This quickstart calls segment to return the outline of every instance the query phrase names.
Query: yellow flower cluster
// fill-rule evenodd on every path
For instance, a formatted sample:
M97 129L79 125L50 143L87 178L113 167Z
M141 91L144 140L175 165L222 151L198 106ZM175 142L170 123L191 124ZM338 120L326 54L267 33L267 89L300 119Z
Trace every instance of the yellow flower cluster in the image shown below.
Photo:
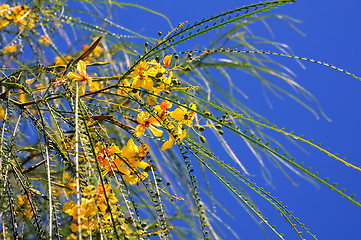
M173 111L168 111L168 109L172 107L172 103L164 99L160 104L154 107L153 109L156 114L154 117L150 117L150 113L143 111L137 115L137 120L138 124L134 131L135 136L143 136L146 128L147 128L156 136L160 137L163 133L163 131L156 128L155 126L160 126L164 121L169 130L169 140L164 143L162 147L163 151L172 147L177 137L179 137L179 140L183 140L186 135L186 131L184 126L193 127L193 123L195 116L196 104L189 104L190 112L187 108L181 107L177 108Z
M36 19L31 12L30 8L27 6L19 6L11 7L7 4L3 4L1 5L0 6L0 28L1 28L5 27L11 23L13 23L19 27L21 29L27 28L31 29L32 28L37 24L37 20Z
M22 196L21 195L17 195L17 201L18 205L17 212L20 213L30 219L33 217L33 210L32 210L30 202L27 196L26 195Z
M81 95L85 94L85 91L87 82L91 90L97 89L99 86L97 85L99 84L92 81L93 78L89 76L87 72L86 71L86 65L84 61L80 60L79 61L77 65L77 69L78 73L73 72L69 72L67 75L68 80L69 79L78 81L83 83L79 88L79 94Z
M196 104L189 104L189 109L182 107L177 108L173 112L169 111L173 104L169 101L163 99L160 104L153 107L155 115L151 116L149 112L143 111L138 114L136 120L133 121L138 123L135 129L134 135L139 137L144 135L145 131L148 128L156 136L160 137L164 132L156 127L160 127L164 122L169 130L169 140L163 144L162 149L163 151L172 147L176 139L183 140L186 135L186 131L183 126L193 127L193 121L195 116ZM156 95L163 91L171 91L174 84L178 82L174 77L173 71L183 69L181 66L182 64L171 67L171 55L166 55L163 60L163 64L160 63L160 58L158 57L149 62L140 62L134 69L131 74L132 82L130 86L135 89L140 89L142 88L154 93ZM147 97L147 103L150 105L156 104L157 100L153 94Z
M55 57L55 59L54 64L57 65L66 65L72 58L72 56L68 55L63 55L63 58L58 56ZM66 61L63 60L65 59Z
M48 35L44 35L40 38L39 42L45 45L45 46L49 46L51 42L51 40L50 40Z
M142 169L146 169L151 166L143 160L148 150L148 145L145 144L139 147L134 143L133 139L129 139L126 146L124 146L121 150L116 146L104 147L101 143L97 143L96 150L97 160L105 169L102 173L103 177L107 174L112 175L116 173L123 175L124 180L131 184L135 184L144 179L148 177L148 175L146 171L141 172L138 168Z
M97 215L101 215L102 223L104 225L111 225L110 215L110 211L108 209L108 205L106 201L105 194L106 193L109 204L111 208L111 212L114 213L116 208L117 199L111 189L110 185L105 184L105 191L102 186L96 187L92 185L85 187L82 193L83 197L81 200L81 205L79 206L73 201L66 202L63 206L63 211L70 215L72 217L70 221L72 231L77 232L80 224L82 231L84 228L89 234L99 228L99 223ZM80 214L80 223L78 221L79 212Z
M160 60L157 58L148 63L149 62L140 62L135 68L131 74L132 79L133 79L132 83L132 87L135 89L145 88L144 89L158 93L163 90L171 86L172 82L171 80L173 75L169 68L172 55L169 55L164 57L162 66L160 63ZM161 83L158 87L154 87L154 80Z

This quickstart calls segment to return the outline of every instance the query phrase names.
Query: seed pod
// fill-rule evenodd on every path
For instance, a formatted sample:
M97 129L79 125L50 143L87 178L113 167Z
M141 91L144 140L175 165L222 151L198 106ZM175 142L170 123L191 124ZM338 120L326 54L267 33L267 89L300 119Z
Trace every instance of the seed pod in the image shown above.
M212 114L210 112L206 112L203 114L207 117L211 116Z
M215 126L217 129L221 129L222 127L222 125L218 124Z
M201 132L205 130L205 128L204 127L199 125L196 125L194 126L196 130L201 131Z
M204 136L200 136L200 140L203 144L204 143L206 142L206 138Z
M220 130L218 131L220 135L223 135L224 134L223 130Z
M174 85L178 85L178 81L175 79L171 79L171 83Z

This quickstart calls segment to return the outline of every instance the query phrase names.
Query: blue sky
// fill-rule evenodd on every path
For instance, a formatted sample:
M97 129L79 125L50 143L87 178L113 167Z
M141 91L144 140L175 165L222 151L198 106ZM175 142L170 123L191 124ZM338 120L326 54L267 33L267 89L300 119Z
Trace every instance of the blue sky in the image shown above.
M332 153L337 153L359 166L361 165L361 150L359 138L361 134L361 113L360 109L361 91L361 81L327 67L304 61L305 71L294 61L280 57L274 59L282 61L297 74L296 80L317 98L327 116L333 121L328 121L322 116L317 120L310 112L288 98L280 99L268 92L273 108L267 104L264 97L259 95L259 89L253 91L248 89L249 100L248 104L278 125L296 133L314 139L316 143L322 143L323 147L330 148ZM340 1L333 0L327 1L303 0L268 12L284 14L302 21L302 23L295 25L307 36L302 36L280 20L273 20L269 23L274 32L274 37L266 32L264 27L256 25L251 29L272 40L288 44L293 51L295 55L311 58L329 63L361 76L360 66L361 46L361 30L358 26L361 22L361 2L356 0ZM320 239L361 239L361 209L335 193L323 186L315 186L296 176L292 175L298 186L293 186L277 169L271 168L274 188L269 187L269 191L285 203L311 230ZM179 22L187 20L191 23L204 17L248 4L254 3L258 1L177 1L159 1L137 2L168 16L174 26ZM312 166L315 171L319 171L322 177L329 177L332 182L337 182L340 188L347 188L347 194L356 194L356 200L360 200L361 194L361 173L345 166L324 154L303 145L308 153L305 153L290 145L290 150L299 162L305 162L306 166ZM248 239L252 236L265 237L247 216L242 209L233 209L238 219L231 224L237 231L241 239ZM166 22L158 18L152 21L144 21L143 17L126 24L147 33L154 32L154 38L159 30L165 32L169 30ZM277 226L281 225L281 232L289 233L286 223L260 201L260 207L266 213L270 214L269 219L274 218ZM267 185L260 175L260 170L252 166L254 178L261 185ZM232 209L234 202L231 197L225 195L223 204L227 207ZM312 107L317 108L315 104L305 99ZM290 239L296 239L296 235L289 235ZM268 232L271 240L276 237ZM199 40L200 47L203 40Z

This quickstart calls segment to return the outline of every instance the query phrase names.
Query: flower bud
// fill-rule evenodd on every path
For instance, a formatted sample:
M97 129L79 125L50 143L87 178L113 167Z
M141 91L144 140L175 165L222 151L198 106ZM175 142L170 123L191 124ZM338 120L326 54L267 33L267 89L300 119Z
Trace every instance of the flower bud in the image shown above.
M164 75L163 74L162 72L158 72L155 76L155 78L160 78Z
M205 130L205 128L204 127L199 125L196 125L194 126L196 130L201 131L201 132Z

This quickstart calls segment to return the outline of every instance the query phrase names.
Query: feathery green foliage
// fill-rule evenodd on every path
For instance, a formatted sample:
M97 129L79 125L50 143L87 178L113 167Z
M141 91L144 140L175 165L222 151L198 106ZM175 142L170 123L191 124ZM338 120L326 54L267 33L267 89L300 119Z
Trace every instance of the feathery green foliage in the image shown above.
M278 79L314 99L312 95L293 80L288 68L268 57L273 55L307 61L333 68L359 80L360 78L346 71L326 63L282 52L258 50L259 46L277 47L277 43L243 32L253 22L264 22L278 16L266 11L295 2L291 0L271 1L253 4L208 17L194 23L182 22L164 36L160 31L158 39L146 36L123 26L112 18L115 8L122 12L124 6L132 6L170 21L165 15L136 4L113 1L84 0L80 1L35 0L31 1L5 1L0 7L1 48L0 55L2 60L0 84L1 130L0 155L0 229L5 239L83 239L148 239L158 237L162 239L222 238L222 227L238 238L237 233L212 210L216 206L231 215L230 208L219 203L221 196L213 196L210 181L216 181L232 194L238 202L271 238L285 238L272 223L272 216L265 216L251 196L257 196L276 210L300 239L317 238L282 202L251 179L247 166L233 151L229 143L230 136L244 142L269 175L261 156L265 155L279 167L282 173L289 177L288 168L330 189L361 208L361 203L339 188L288 155L287 149L266 131L274 132L323 152L327 156L350 167L359 174L360 168L310 140L274 125L251 109L237 98L242 91L229 75L227 71L239 70L257 78L273 91L285 94L318 116L315 111L294 94L272 80ZM213 32L218 32L205 50L197 50L188 44L190 40ZM209 145L214 140L225 150L224 156L216 156ZM226 89L219 79L228 81L230 88ZM191 50L177 51L182 46Z

